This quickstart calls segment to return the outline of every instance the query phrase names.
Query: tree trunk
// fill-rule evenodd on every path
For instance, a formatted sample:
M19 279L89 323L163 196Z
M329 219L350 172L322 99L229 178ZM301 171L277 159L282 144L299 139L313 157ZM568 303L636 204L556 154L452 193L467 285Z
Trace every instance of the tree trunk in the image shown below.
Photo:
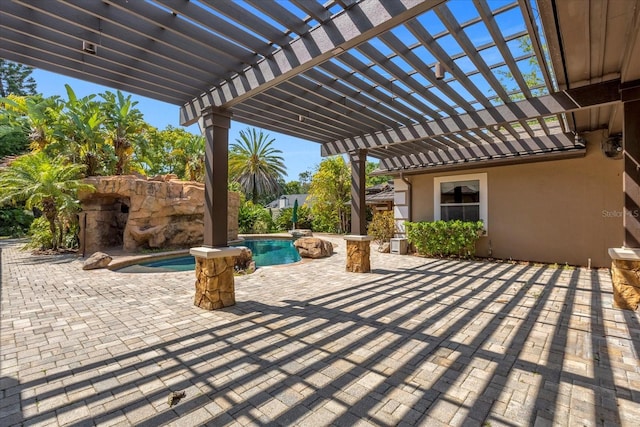
M62 219L58 216L57 221L56 219L58 231L58 245L61 247L64 241L64 227L62 223Z
M252 201L255 205L257 202L257 198L258 196L256 184L256 179L254 175L252 178L253 182L252 195Z
M52 239L51 244L53 249L56 250L58 247L56 228L55 222L57 218L57 209L55 205L55 201L52 197L48 197L43 200L43 213L46 219L48 220L52 237L50 238Z

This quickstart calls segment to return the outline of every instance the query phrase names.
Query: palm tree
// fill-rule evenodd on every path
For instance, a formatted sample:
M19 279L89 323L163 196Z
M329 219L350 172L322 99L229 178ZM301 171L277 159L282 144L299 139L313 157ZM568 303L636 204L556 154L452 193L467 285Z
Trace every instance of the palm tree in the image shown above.
M104 122L107 132L107 141L111 143L117 159L115 167L115 175L121 175L128 171L129 162L133 153L133 141L139 138L141 134L148 126L143 119L143 115L138 109L134 108L138 102L131 100L131 95L125 96L119 91L115 93L107 91L100 96L106 101L101 104L101 108L105 118Z
M55 128L55 124L59 119L63 108L63 104L57 96L45 98L39 95L22 97L10 95L6 98L0 98L0 103L2 107L2 116L6 120L8 125L12 127L14 132L24 132L27 136L29 142L33 150L42 150L55 139L54 132Z
M194 181L204 182L205 176L205 140L204 136L198 135L190 135L185 142L185 149L184 153L185 157L185 168L184 179Z
M48 222L52 237L51 246L56 250L61 240L62 230L57 234L60 214L78 207L76 196L78 190L91 191L93 186L82 183L79 179L85 167L84 165L69 163L61 157L50 158L40 151L17 158L9 167L0 171L0 205L9 202L24 201L26 207L30 209L34 207L41 209Z
M100 104L94 100L95 95L88 95L79 99L69 85L65 85L68 100L65 104L65 109L55 129L56 142L51 145L52 149L46 150L49 155L65 155L74 163L83 163L86 167L85 173L89 176L111 174L116 161L113 147L105 142L105 133L103 128L104 116L100 110Z
M272 147L272 143L276 141L261 131L258 133L255 128L240 131L240 138L230 147L229 160L229 175L231 180L238 182L247 196L251 195L251 200L256 203L260 194L277 194L280 189L282 176L286 174L286 168L280 155L283 152Z

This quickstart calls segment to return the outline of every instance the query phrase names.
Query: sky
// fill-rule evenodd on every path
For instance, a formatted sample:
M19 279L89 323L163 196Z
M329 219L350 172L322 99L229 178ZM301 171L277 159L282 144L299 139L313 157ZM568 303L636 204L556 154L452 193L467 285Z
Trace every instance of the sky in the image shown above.
M270 131L264 131L276 140L272 145L281 151L287 171L286 181L298 180L299 174L306 171L313 171L322 160L320 153L320 144L285 135ZM57 95L64 99L67 99L65 83L70 85L78 97L102 93L109 90L115 93L115 89L87 82L47 71L36 69L31 73L37 84L37 91L47 97ZM171 104L132 94L132 99L139 102L136 106L143 114L146 122L159 129L163 129L169 125L179 128L179 107ZM232 120L228 142L233 143L238 137L241 130L245 129L249 126ZM185 128L190 132L196 134L201 133L197 124Z

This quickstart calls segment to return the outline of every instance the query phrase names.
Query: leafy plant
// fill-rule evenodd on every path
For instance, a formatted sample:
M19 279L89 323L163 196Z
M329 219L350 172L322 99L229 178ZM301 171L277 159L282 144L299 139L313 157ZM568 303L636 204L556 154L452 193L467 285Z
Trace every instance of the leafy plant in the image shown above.
M26 135L20 127L16 127L0 123L0 154L0 158L10 155L19 154L25 151L28 146L28 139ZM0 117L0 122L3 120Z
M25 244L25 248L40 250L57 249L53 245L54 240L52 236L51 229L45 216L34 219L31 223L28 233L29 237L29 242ZM64 215L66 216L59 218L55 241L60 242L59 246L68 249L79 248L79 231L80 227L75 215Z
M21 237L25 235L28 231L30 226L34 219L32 214L22 208L4 207L6 208L0 208L0 236Z
M393 211L384 211L382 212L376 212L368 226L368 234L374 238L374 241L380 245L386 242L389 242L391 238L393 238L397 230Z
M115 166L115 175L121 175L129 171L129 165L133 152L133 144L143 130L148 126L143 119L143 115L139 110L135 108L138 102L131 99L131 95L125 96L119 90L115 93L108 91L100 95L104 100L100 105L100 110L104 118L104 122L106 134L106 141L111 144L117 160Z
M252 201L247 201L242 203L239 209L238 221L239 231L241 233L269 233L273 228L273 220L271 216L271 212L267 209L259 205L254 205Z
M31 225L28 233L30 238L29 242L24 246L27 248L44 250L47 249L52 249L53 236L47 220L45 217L39 217L34 220Z
M293 208L282 208L280 211L274 222L275 228L280 231L284 231L291 230L293 226L292 220ZM298 220L295 226L299 229L312 229L312 223L313 219L310 208L306 205L301 205L298 209Z
M428 256L436 256L440 257L455 256L466 258L472 257L475 253L475 245L479 238L484 232L484 226L482 221L472 222L457 221L413 222L405 222L408 241L416 247L419 253Z
M344 233L348 231L350 217L351 175L349 167L342 156L335 156L324 159L320 164L317 172L313 175L309 193L313 203L311 208L313 215L313 230L321 232L327 232Z
M19 157L8 167L0 172L0 203L23 202L28 209L36 207L42 210L44 218L48 221L51 238L50 244L53 249L57 249L58 245L63 242L64 234L64 222L78 209L77 190L93 191L94 187L79 181L84 165L70 164L60 157L50 159L42 151Z

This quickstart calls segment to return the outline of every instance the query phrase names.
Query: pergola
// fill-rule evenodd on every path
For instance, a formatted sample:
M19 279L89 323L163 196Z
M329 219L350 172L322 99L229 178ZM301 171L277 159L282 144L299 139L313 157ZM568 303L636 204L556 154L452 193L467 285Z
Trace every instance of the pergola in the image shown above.
M367 156L380 159L380 171L409 174L474 162L520 162L585 155L584 132L606 128L610 135L623 134L625 162L625 210L633 213L640 205L640 123L633 118L640 116L640 3L634 0L473 0L452 2L444 0L228 0L57 0L4 0L0 12L0 57L179 105L182 125L198 122L207 138L205 245L226 246L226 194L229 119L319 143L323 155L350 154L353 173L352 235L365 235L364 163ZM640 247L640 225L635 215L625 215L625 246Z

